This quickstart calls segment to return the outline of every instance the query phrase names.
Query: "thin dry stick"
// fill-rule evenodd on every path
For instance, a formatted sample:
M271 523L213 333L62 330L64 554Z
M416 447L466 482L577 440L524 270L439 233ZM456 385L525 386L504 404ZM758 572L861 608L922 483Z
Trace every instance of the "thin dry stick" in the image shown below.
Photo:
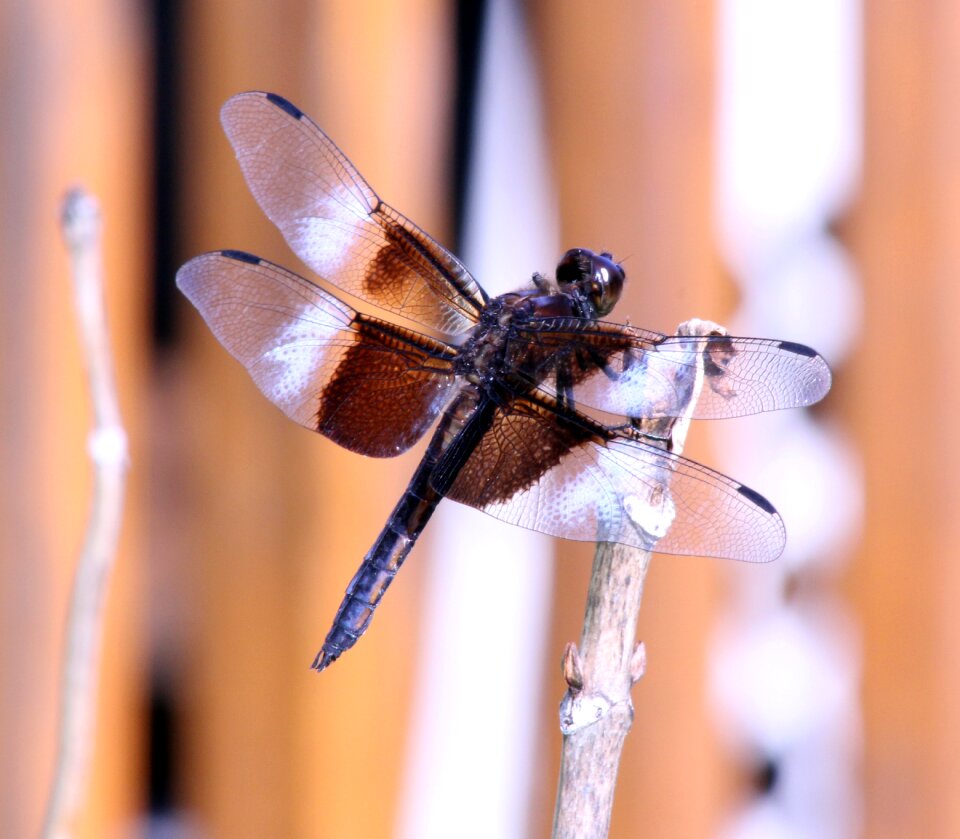
M635 644L636 628L643 590L651 553L619 544L601 543L597 548L588 593L580 649L570 642L564 652L562 668L568 690L560 705L560 725L564 740L552 839L603 839L608 835L617 775L623 744L634 719L630 689L644 672L646 657L644 644ZM702 355L694 350L696 361L689 369L696 370L696 382L681 418L641 422L640 427L677 454L682 451L691 415L703 382ZM676 334L691 336L722 335L727 331L711 322L694 319L681 324Z
M67 624L61 691L58 749L55 770L42 833L44 839L68 837L87 786L90 753L94 739L96 702L105 593L113 565L121 525L127 457L127 438L120 419L103 299L102 263L100 250L101 220L98 204L90 194L78 188L70 191L63 202L61 225L70 254L74 295L83 353L91 394L95 422L87 442L94 467L93 495L82 552L76 569Z
M561 728L564 740L553 836L557 839L597 839L608 834L618 767L624 741L632 724L633 712L630 689L643 672L645 661L644 644L634 645L637 620L650 553L610 543L602 543L598 547L592 571L580 650L571 642L564 651L563 668L568 691L561 705Z

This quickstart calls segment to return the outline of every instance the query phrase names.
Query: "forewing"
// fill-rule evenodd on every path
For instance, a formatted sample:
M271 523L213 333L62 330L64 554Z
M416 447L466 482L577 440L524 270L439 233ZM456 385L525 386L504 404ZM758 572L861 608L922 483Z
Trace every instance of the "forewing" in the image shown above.
M823 358L807 346L785 341L717 335L699 336L669 336L629 326L567 318L542 319L517 330L517 355L529 354L538 359L530 376L543 390L576 406L585 405L619 416L653 418L682 416L696 387L703 384L692 415L696 419L728 418L814 404L826 394L831 384L830 370Z
M299 257L322 278L357 297L389 311L448 334L459 334L474 325L485 303L485 295L460 261L404 216L382 202L340 150L308 116L276 94L249 92L233 96L222 107L221 120L253 195Z
M202 314L216 337L248 370L261 391L292 419L349 449L367 455L385 457L402 453L420 438L452 396L454 350L439 341L359 313L308 280L267 261L239 251L221 251L201 255L186 263L177 274L177 284Z
M477 508L507 522L556 536L582 541L612 541L663 553L714 556L754 562L768 562L779 556L785 543L785 531L779 515L764 497L730 479L699 464L657 448L629 431L618 432L590 422L560 417L540 401L521 399L498 409L493 424L452 485L448 497Z

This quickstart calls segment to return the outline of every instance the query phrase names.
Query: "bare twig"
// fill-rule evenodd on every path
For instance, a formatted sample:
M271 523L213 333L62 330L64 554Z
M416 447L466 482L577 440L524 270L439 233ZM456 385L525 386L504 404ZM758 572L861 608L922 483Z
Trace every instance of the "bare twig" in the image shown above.
M61 224L70 255L74 294L84 360L86 365L94 415L93 428L88 439L89 451L94 467L93 495L82 552L76 570L67 625L61 691L58 749L54 775L42 833L44 839L69 836L77 810L86 789L90 754L94 738L96 701L105 593L113 565L121 523L127 462L127 439L120 418L104 308L100 244L101 222L97 200L81 189L72 189L64 199Z
M602 839L608 835L620 755L634 716L630 690L645 670L646 652L643 643L635 644L636 629L643 589L651 553L617 544L601 543L597 548L588 593L580 649L570 642L564 652L562 667L568 690L560 705L560 726L564 739L553 832L554 839ZM637 422L638 427L651 435L650 441L679 454L683 447L691 415L703 383L702 359L694 347L690 357L696 360L696 381L690 389L678 388L678 392L688 392L692 395L680 418ZM676 334L690 336L723 335L727 331L710 321L692 320L681 324ZM653 529L662 535L669 528L669 519Z
M633 717L630 689L634 680L643 673L644 645L633 646L645 575L650 557L649 553L610 543L602 543L598 547L592 572L580 651L570 642L564 653L564 670L568 691L561 706L561 729L564 735L560 783L555 814L554 837L565 839L584 839L607 836L621 751Z

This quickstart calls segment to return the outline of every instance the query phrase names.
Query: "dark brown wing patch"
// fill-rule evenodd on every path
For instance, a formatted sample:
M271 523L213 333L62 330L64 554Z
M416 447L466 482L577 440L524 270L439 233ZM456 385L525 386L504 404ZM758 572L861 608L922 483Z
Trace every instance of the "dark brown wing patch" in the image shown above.
M419 342L424 337L388 323L359 314L353 320L353 344L342 353L338 364L320 395L316 419L316 430L348 449L373 456L390 456L401 453L422 436L451 396L453 382L449 359L438 358Z
M553 412L548 402L535 395L498 410L492 425L447 495L509 523L568 539L616 542L665 553L719 556L761 563L775 559L783 549L785 534L782 520L763 496L729 478L650 443L631 426L605 427L583 417L581 422Z
M487 297L460 261L405 216L383 203L337 146L300 110L276 95L248 91L228 99L221 112L222 122L253 195L296 253L317 274L343 290L394 313L448 334L461 334L476 323Z
M504 502L533 484L546 472L557 465L563 456L587 440L596 439L596 433L586 426L557 415L538 403L524 399L519 399L497 410L492 425L459 473L448 494L450 498L481 509L498 502Z
M204 316L214 334L234 356L243 363L262 392L292 419L312 430L318 431L353 451L378 457L395 456L410 447L427 429L451 397L456 381L453 366L457 351L441 341L362 314L303 277L250 254L226 251L202 255L185 264L178 273L177 283Z

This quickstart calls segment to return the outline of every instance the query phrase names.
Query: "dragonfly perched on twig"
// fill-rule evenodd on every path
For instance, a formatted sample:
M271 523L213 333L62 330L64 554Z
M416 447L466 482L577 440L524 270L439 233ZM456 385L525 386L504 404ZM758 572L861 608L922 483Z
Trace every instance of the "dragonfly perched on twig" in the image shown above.
M778 557L785 543L784 525L772 505L756 491L671 451L650 429L687 413L696 418L723 418L808 405L821 399L832 383L828 366L813 349L787 341L726 336L670 336L603 320L617 304L625 282L625 271L610 254L572 248L560 259L553 281L537 273L525 288L491 298L454 255L378 197L338 147L300 109L274 93L250 92L236 95L224 104L220 117L254 197L296 253L322 280L394 317L394 321L359 311L317 283L249 253L227 249L198 256L181 267L176 280L226 348L245 365L261 391L295 421L360 454L385 458L403 453L437 423L426 452L398 504L352 580L313 668L321 671L352 646L366 630L380 600L441 499L447 497L523 527L574 540L619 542L664 553L708 555L762 563ZM396 318L420 325L426 332L396 323Z

